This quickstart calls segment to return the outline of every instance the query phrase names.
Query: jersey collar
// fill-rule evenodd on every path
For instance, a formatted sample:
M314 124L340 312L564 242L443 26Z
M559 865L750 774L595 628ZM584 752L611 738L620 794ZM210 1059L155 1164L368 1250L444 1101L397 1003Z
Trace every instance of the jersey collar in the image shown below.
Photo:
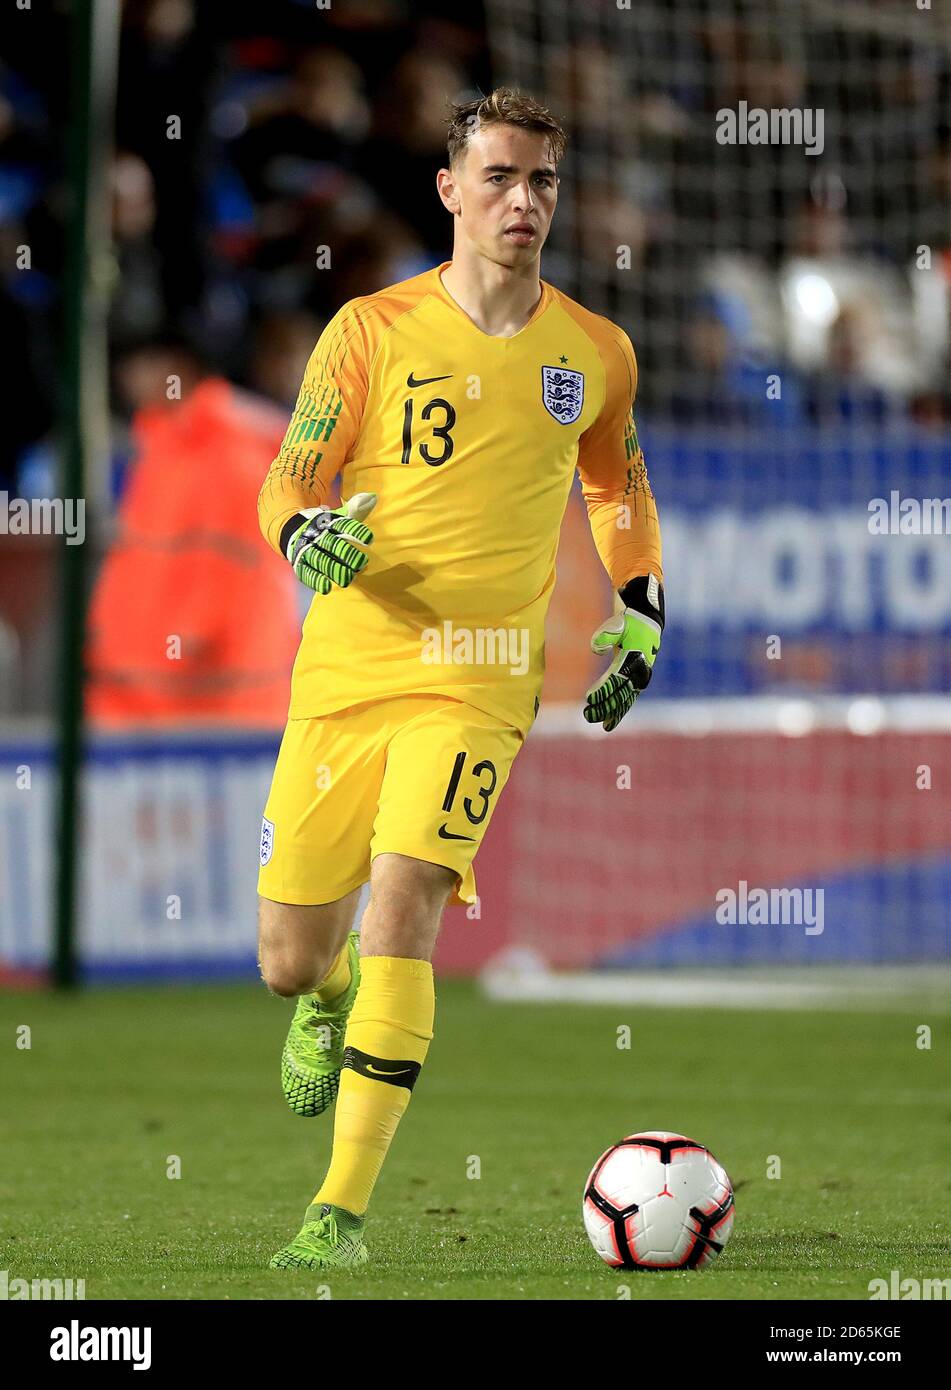
M552 295L551 288L544 280L540 281L541 295L530 318L517 333L509 336L491 335L480 329L446 289L441 278L443 271L451 265L451 260L446 260L430 272L433 282L433 292L470 326L473 331L483 340L500 343L513 342L528 332L544 313L550 304Z

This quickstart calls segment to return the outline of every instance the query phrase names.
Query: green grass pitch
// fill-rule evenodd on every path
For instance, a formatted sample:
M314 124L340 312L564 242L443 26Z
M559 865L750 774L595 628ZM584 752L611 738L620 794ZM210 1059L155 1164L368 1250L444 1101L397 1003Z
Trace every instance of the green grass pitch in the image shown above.
M279 1088L279 1054L292 1007L258 986L90 991L64 999L40 993L6 997L2 1076L5 1139L0 1191L0 1265L11 1277L86 1279L86 1298L617 1299L627 1287L631 1299L866 1299L872 1277L945 1278L951 1269L949 1139L951 1122L946 1019L913 1012L766 1012L490 1004L469 983L440 982L434 1044L378 1185L367 1232L372 1264L356 1273L270 1272L269 1255L294 1234L330 1155L331 1116L302 1121L286 1110ZM650 1128L678 1129L710 1147L729 1171L737 1190L737 1225L724 1255L709 1271L650 1275L611 1272L593 1255L580 1220L580 1187L597 1154L623 1134ZM935 1024L931 1050L918 1050L914 1031L923 1021ZM11 1045L20 1023L33 1030L30 1050ZM617 1047L617 1028L631 1026L630 1050ZM782 1160L781 1179L766 1177L771 1154ZM182 1176L167 1177L174 1155Z

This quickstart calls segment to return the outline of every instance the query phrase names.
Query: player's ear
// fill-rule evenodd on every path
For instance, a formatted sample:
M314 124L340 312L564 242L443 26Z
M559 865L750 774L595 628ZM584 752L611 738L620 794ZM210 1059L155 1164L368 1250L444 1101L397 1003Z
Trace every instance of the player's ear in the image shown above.
M443 168L438 171L436 178L437 188L441 201L448 211L454 214L458 213L460 209L460 202L457 183L451 169Z

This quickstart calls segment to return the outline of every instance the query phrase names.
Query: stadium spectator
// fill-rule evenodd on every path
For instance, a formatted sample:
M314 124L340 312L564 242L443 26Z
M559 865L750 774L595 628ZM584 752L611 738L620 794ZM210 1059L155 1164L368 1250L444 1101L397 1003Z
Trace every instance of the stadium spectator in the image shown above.
M434 193L436 173L445 161L445 126L447 101L457 99L466 86L466 76L460 67L438 55L414 50L402 58L390 74L375 104L373 132L357 156L357 168L382 201L411 228L432 257L431 264L449 258L451 246L451 222Z
M106 727L203 721L280 728L287 713L287 674L300 639L294 574L265 544L257 527L256 500L263 476L284 435L285 413L208 373L189 346L173 334L125 354L116 373L133 413L133 435L139 450L119 508L117 535L105 558L92 599L87 642L87 710L91 719Z
M429 268L438 259L425 252L411 231L389 213L378 217L365 231L344 240L334 263L333 300L320 300L324 314L329 319L341 302L369 293ZM325 276L318 287L326 293L330 288Z
M155 182L145 161L134 153L122 152L114 159L111 170L113 251L117 273L110 311L109 329L113 341L119 343L159 330L165 314L162 280L162 261L155 238Z
M209 86L215 65L215 48L207 22L201 25L194 0L132 0L125 8L121 33L116 102L116 147L137 155L147 164L154 186L155 221L154 238L160 262L163 299L167 316L177 322L198 311L209 267L205 234L205 127Z
M741 427L782 427L798 423L801 418L801 392L796 374L787 364L758 357L750 348L750 322L745 304L738 299L714 293L704 296L686 330L687 355L668 405L670 414L678 423Z
M307 363L324 326L318 318L306 312L272 312L264 315L256 326L248 372L248 384L252 390L290 411L294 406Z
M360 68L343 53L322 46L303 53L284 87L252 111L249 129L235 143L231 156L266 224L292 218L295 207L321 197L328 179L334 176L329 166L349 167L358 142L365 136L370 116Z
M814 424L826 427L839 424L864 425L882 425L893 411L895 404L885 391L870 381L866 367L866 352L869 336L867 316L856 306L843 306L830 328L827 341L826 358L821 368L810 376L806 390L807 413Z

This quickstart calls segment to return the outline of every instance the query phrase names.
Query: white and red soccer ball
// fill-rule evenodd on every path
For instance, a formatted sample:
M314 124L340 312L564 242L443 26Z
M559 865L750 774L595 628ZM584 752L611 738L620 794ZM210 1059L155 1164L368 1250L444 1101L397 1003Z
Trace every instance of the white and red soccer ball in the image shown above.
M586 1231L598 1255L612 1268L634 1270L701 1269L716 1259L728 1240L734 1221L733 1189L726 1171L705 1147L682 1135L654 1131L630 1135L608 1149L596 1162L586 1182L583 1199L583 1217Z

